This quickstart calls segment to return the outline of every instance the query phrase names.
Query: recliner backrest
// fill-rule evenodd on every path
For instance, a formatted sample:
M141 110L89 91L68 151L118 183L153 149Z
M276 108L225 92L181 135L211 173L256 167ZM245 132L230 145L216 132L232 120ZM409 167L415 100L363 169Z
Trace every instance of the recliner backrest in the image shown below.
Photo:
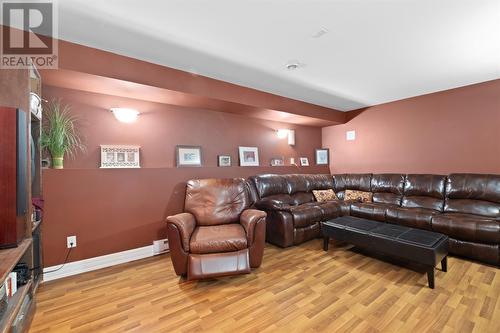
M244 209L248 208L250 203L249 197L244 179L240 178L232 179L212 179L190 180L187 183L185 202L185 211L194 215L198 225L218 225L239 222L240 216Z
M307 175L297 174L291 174L287 175L283 175L286 181L287 185L287 192L290 196L290 205L298 205L314 201L314 198L311 192L308 192L309 186Z
M373 202L389 204L400 205L402 200L405 180L405 174L373 174L371 181L371 190L373 193Z
M422 174L408 174L406 176L404 188L404 193L402 201L402 206L412 208L422 208L431 209L439 211L443 211L444 205L445 188L446 180L446 176L442 175Z
M371 190L371 182L372 174L337 174L333 176L334 186L334 190L336 194L339 199L343 200L344 196L345 190L357 190L361 191L370 192Z
M271 174L265 174L261 175L251 176L250 179L254 184L258 195L260 199L273 195L280 194L288 194L288 190L287 183L286 179L281 175Z
M500 218L500 175L480 174L450 174L447 179L446 186L445 202L444 211L447 212L471 214L486 216L496 218Z

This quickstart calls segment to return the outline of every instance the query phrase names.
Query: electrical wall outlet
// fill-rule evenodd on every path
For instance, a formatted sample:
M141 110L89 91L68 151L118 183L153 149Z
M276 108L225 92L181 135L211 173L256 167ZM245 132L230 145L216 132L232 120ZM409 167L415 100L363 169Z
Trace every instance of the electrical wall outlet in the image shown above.
M162 240L157 240L153 241L153 254L155 254L155 255L163 253L168 252L169 248L169 246L168 239L160 239Z
M77 241L76 236L68 236L67 239L67 248L73 248L77 246Z

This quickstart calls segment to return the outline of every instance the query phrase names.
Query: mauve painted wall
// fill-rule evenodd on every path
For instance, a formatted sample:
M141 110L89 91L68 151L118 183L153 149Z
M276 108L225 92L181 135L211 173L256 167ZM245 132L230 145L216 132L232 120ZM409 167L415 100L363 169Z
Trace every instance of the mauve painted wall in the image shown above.
M323 128L322 133L323 146L330 148L331 155L330 168L332 173L360 173L364 172L381 173L387 172L448 174L456 172L487 173L500 174L500 79L488 82L421 96L367 108L356 116L357 112L352 113L354 118L345 124ZM348 130L356 130L356 141L346 141L345 135Z
M43 232L44 256L44 266L51 266L61 263L66 252L66 236L76 235L78 246L71 254L70 262L148 245L154 240L166 237L164 222L165 217L182 211L183 207L185 181L192 178L246 177L260 173L329 173L328 167L314 167L314 149L321 146L321 128L290 125L250 118L238 115L202 110L195 110L111 96L44 86L44 99L59 98L71 105L74 112L82 120L82 133L86 137L87 153L78 155L75 160L65 159L65 170L43 170L45 209ZM99 170L99 144L137 144L141 146L141 169ZM259 147L261 167L237 167L221 168L217 166L217 154L231 154L234 165L238 165L238 145ZM202 145L204 167L194 168L175 168L175 148L177 144ZM134 124L119 123L108 110L111 106L134 107L143 113ZM309 156L311 167L269 167L270 158L275 156L294 157ZM294 128L296 132L296 147L290 147L285 139L278 139L274 131L279 128Z

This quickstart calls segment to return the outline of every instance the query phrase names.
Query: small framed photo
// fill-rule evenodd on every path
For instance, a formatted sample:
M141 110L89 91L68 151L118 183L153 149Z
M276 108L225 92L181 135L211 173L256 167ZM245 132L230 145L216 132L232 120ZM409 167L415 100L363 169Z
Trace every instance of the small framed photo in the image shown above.
M309 166L309 162L307 157L300 157L300 162L301 166Z
M113 152L107 152L106 155L106 162L109 163L114 163L115 161L115 153Z
M321 149L316 149L316 155L315 153L316 160L316 164L319 165L328 165L329 163L329 149L327 148L323 148Z
M117 162L121 163L125 162L125 152L119 152L116 154L117 158Z
M100 145L101 151L101 163L100 168L140 168L140 156L139 154L140 146L113 145Z
M271 166L283 166L284 164L284 158L282 157L276 157L271 159Z
M239 154L240 166L259 166L259 162L258 149L257 147L241 147L240 145L239 150Z
M218 166L221 167L227 167L231 166L231 156L227 155L219 155L218 158Z
M176 145L176 167L198 167L202 165L202 161L201 148L200 146L194 146Z

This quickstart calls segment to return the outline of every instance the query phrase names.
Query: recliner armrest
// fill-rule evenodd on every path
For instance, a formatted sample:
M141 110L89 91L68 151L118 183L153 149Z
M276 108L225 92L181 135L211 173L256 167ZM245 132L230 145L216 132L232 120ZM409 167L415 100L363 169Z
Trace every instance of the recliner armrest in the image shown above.
M277 200L269 199L264 199L255 203L255 207L262 210L269 211L289 211L290 209L290 205L286 204L283 203Z
M190 213L181 213L176 215L170 216L167 217L167 223L171 223L175 225L179 229L181 236L182 244L184 251L189 252L189 244L191 236L196 226L196 221L194 216Z
M242 212L240 219L240 223L245 230L247 236L247 240L250 246L253 244L256 224L261 221L265 221L267 215L264 211L252 209L247 209Z

